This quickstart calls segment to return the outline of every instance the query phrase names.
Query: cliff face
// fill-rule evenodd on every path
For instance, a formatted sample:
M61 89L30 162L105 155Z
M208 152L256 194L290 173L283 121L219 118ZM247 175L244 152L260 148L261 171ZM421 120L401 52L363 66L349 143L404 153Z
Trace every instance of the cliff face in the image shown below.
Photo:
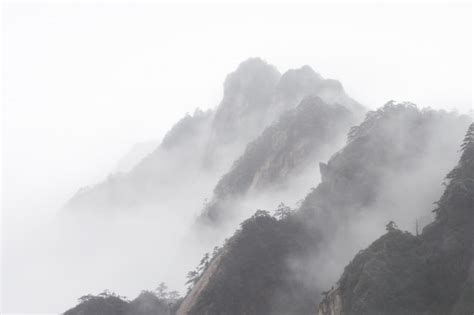
M210 263L197 282L188 293L186 298L181 304L177 311L176 315L184 315L189 313L196 302L196 300L202 293L203 295L203 290L207 287L211 277L215 274L220 267L222 261L222 257L223 253L220 253L219 256L215 257Z
M474 292L473 277L474 255L474 124L471 124L462 146L462 155L458 165L447 176L448 184L435 210L436 220L425 228L420 236L415 236L392 227L388 228L388 232L355 257L351 263L346 267L336 290L331 291L319 306L319 314L472 314L474 310ZM333 301L337 299L341 301L342 307L335 307Z
M317 310L318 298L327 284L335 281L337 276L333 269L343 268L333 264L348 259L368 238L360 232L367 232L359 221L369 217L378 222L387 222L389 217L405 216L403 209L413 211L412 199L424 200L422 207L427 213L432 202L431 196L438 193L438 189L430 179L442 176L442 169L456 157L457 146L453 139L462 137L463 130L468 123L467 119L442 112L420 110L410 104L398 104L390 103L379 110L369 113L365 121L350 132L347 145L333 156L326 164L321 164L322 181L304 200L296 212L278 216L278 220L261 211L245 222L225 246L226 250L219 268L210 276L206 286L199 295L193 297L188 314L314 314ZM396 249L396 254L408 260L417 260L417 250L412 250L411 245L419 243L418 238L403 233L393 232L375 249L383 256ZM340 288L329 295L332 299L323 304L322 312L335 312L345 306L345 292ZM430 186L422 190L420 175L428 175ZM452 132L446 140L435 131L449 128ZM419 173L420 167L430 161L435 164ZM406 198L400 198L400 190L393 189L401 184ZM443 160L444 164L431 160L433 155ZM376 237L380 230L374 229L369 236ZM390 268L388 264L375 267L379 270ZM400 239L410 245L398 247ZM391 204L385 207L381 206L388 200ZM412 212L415 217L424 211ZM401 214L397 214L397 209L402 209ZM411 196L406 192L417 192Z
M271 189L284 189L292 186L293 180L304 172L312 165L326 155L328 150L341 144L346 132L356 119L356 115L352 111L341 105L329 105L317 97L306 97L297 107L282 114L278 121L265 129L259 137L248 145L243 155L236 160L231 168L220 180L215 187L212 199L203 211L201 218L209 220L215 224L222 220L234 217L233 211L238 211L239 200L244 198L249 191L263 191Z
M216 111L215 117L212 123L212 140L213 145L232 142L239 140L245 142L250 140L270 121L265 121L266 116L270 115L274 117L276 111L273 107L275 88L279 80L281 75L275 67L270 65L258 58L252 58L242 63L235 72L228 75L224 84L224 93L222 101Z
M423 303L429 300L429 296L422 297L419 301L411 294L424 289L419 280L424 277L424 262L422 254L425 250L421 246L420 239L408 233L404 233L396 229L388 233L375 242L366 250L360 253L356 257L346 269L345 274L341 280L341 286L329 293L320 305L319 312L323 314L331 313L336 314L432 314L423 307ZM335 299L340 300L338 307L334 308L331 303ZM396 263L405 266L405 268L396 267ZM370 305L378 304L377 308L372 309Z
M341 294L339 290L337 289L331 289L331 290L325 293L325 297L323 301L319 304L318 313L318 315L340 315L342 312L342 308L343 306Z
M278 71L274 66L270 65L258 58L251 58L241 64L237 70L227 76L224 86L224 96L216 112L212 125L212 141L214 145L240 140L246 144L262 132L264 128L278 119L281 113L298 105L303 98L310 96L319 96L325 103L343 105L349 109L362 112L363 108L355 101L346 95L341 83L335 80L325 79L308 66L289 70L282 75Z

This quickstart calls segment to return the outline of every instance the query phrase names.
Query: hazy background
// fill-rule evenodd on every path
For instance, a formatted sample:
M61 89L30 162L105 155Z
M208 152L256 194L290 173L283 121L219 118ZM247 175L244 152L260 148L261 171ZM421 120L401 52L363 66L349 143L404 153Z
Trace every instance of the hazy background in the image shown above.
M49 270L45 262L41 281L51 277L51 287L35 278L38 269L34 267L39 255L48 255L48 247L36 249L35 253L20 251L22 246L42 222L51 220L62 205L79 187L95 183L117 167L120 159L136 142L160 139L178 119L198 106L204 109L216 106L221 97L224 77L248 57L258 56L277 66L281 72L307 64L326 77L340 79L349 95L370 108L377 108L390 99L410 101L422 106L470 111L472 102L472 9L470 5L452 4L369 4L300 4L195 4L189 5L167 4L24 4L4 2L2 16L3 55L2 188L2 311L7 312L58 312L73 304L74 300L55 299L51 296L67 288L55 287L54 278L72 276ZM75 278L68 281L73 292L89 293Z

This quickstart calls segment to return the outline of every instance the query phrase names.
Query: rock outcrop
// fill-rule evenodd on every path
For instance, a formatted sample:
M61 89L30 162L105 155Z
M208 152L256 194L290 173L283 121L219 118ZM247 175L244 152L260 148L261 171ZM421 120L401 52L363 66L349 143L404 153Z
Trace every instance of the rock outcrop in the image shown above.
M295 108L283 113L277 122L267 127L259 137L248 145L244 153L234 163L231 168L219 181L214 189L213 197L203 210L201 220L208 220L214 225L234 217L236 211L239 206L239 201L244 198L249 191L264 191L270 189L284 189L293 185L293 180L326 156L328 151L340 146L344 140L344 136L349 128L357 119L357 115L344 106L335 104L329 105L318 97L307 97ZM307 190L314 180L308 177Z

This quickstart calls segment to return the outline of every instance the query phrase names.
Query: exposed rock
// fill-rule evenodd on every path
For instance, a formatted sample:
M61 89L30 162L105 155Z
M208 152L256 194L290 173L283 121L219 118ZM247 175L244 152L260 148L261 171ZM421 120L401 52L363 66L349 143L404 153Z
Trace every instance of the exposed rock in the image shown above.
M192 288L190 292L188 293L177 311L176 315L185 315L189 313L199 297L208 284L211 277L215 274L218 269L222 259L222 253L221 253L211 261L209 265L204 272L196 284Z
M327 149L333 147L342 142L345 134L355 120L354 114L344 106L327 104L317 97L307 97L295 108L284 113L277 122L268 127L257 139L248 145L243 155L235 161L229 172L224 175L215 187L213 198L203 211L203 217L215 222L233 217L233 208L238 204L237 200L242 197L250 190L264 190L270 187L278 187L283 183L291 187L292 179L306 170L310 164L321 159Z
M318 315L342 315L342 298L340 293L338 289L337 288L331 290L326 293L326 297L325 298L320 304L318 310Z

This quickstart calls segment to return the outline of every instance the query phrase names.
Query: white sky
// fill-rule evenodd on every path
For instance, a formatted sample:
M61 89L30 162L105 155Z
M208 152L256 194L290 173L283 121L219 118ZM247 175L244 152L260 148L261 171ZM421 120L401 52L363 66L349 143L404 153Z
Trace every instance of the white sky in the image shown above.
M134 142L160 137L186 112L198 106L205 108L214 107L221 96L224 77L243 60L252 56L260 56L283 71L307 63L324 76L339 79L353 98L374 109L390 99L412 101L421 105L466 111L471 107L472 65L472 11L469 5L386 4L378 5L309 4L293 5L284 4L194 5L86 3L81 4L25 5L10 2L3 7L4 150L6 204L24 199L24 193L38 196L30 202L52 201L39 195L62 194L53 204L64 201L64 196L108 172Z
M136 142L161 137L184 113L193 111L195 107L208 108L216 106L222 94L222 84L226 74L234 70L239 63L249 57L259 56L278 67L281 72L307 64L326 77L339 79L352 97L370 108L375 108L392 99L411 101L420 105L468 112L472 106L472 7L466 4L344 4L236 4L232 5L202 4L185 5L155 4L71 3L48 5L4 2L2 21L3 33L3 177L3 224L53 213L80 186L92 184L114 168L119 158Z

